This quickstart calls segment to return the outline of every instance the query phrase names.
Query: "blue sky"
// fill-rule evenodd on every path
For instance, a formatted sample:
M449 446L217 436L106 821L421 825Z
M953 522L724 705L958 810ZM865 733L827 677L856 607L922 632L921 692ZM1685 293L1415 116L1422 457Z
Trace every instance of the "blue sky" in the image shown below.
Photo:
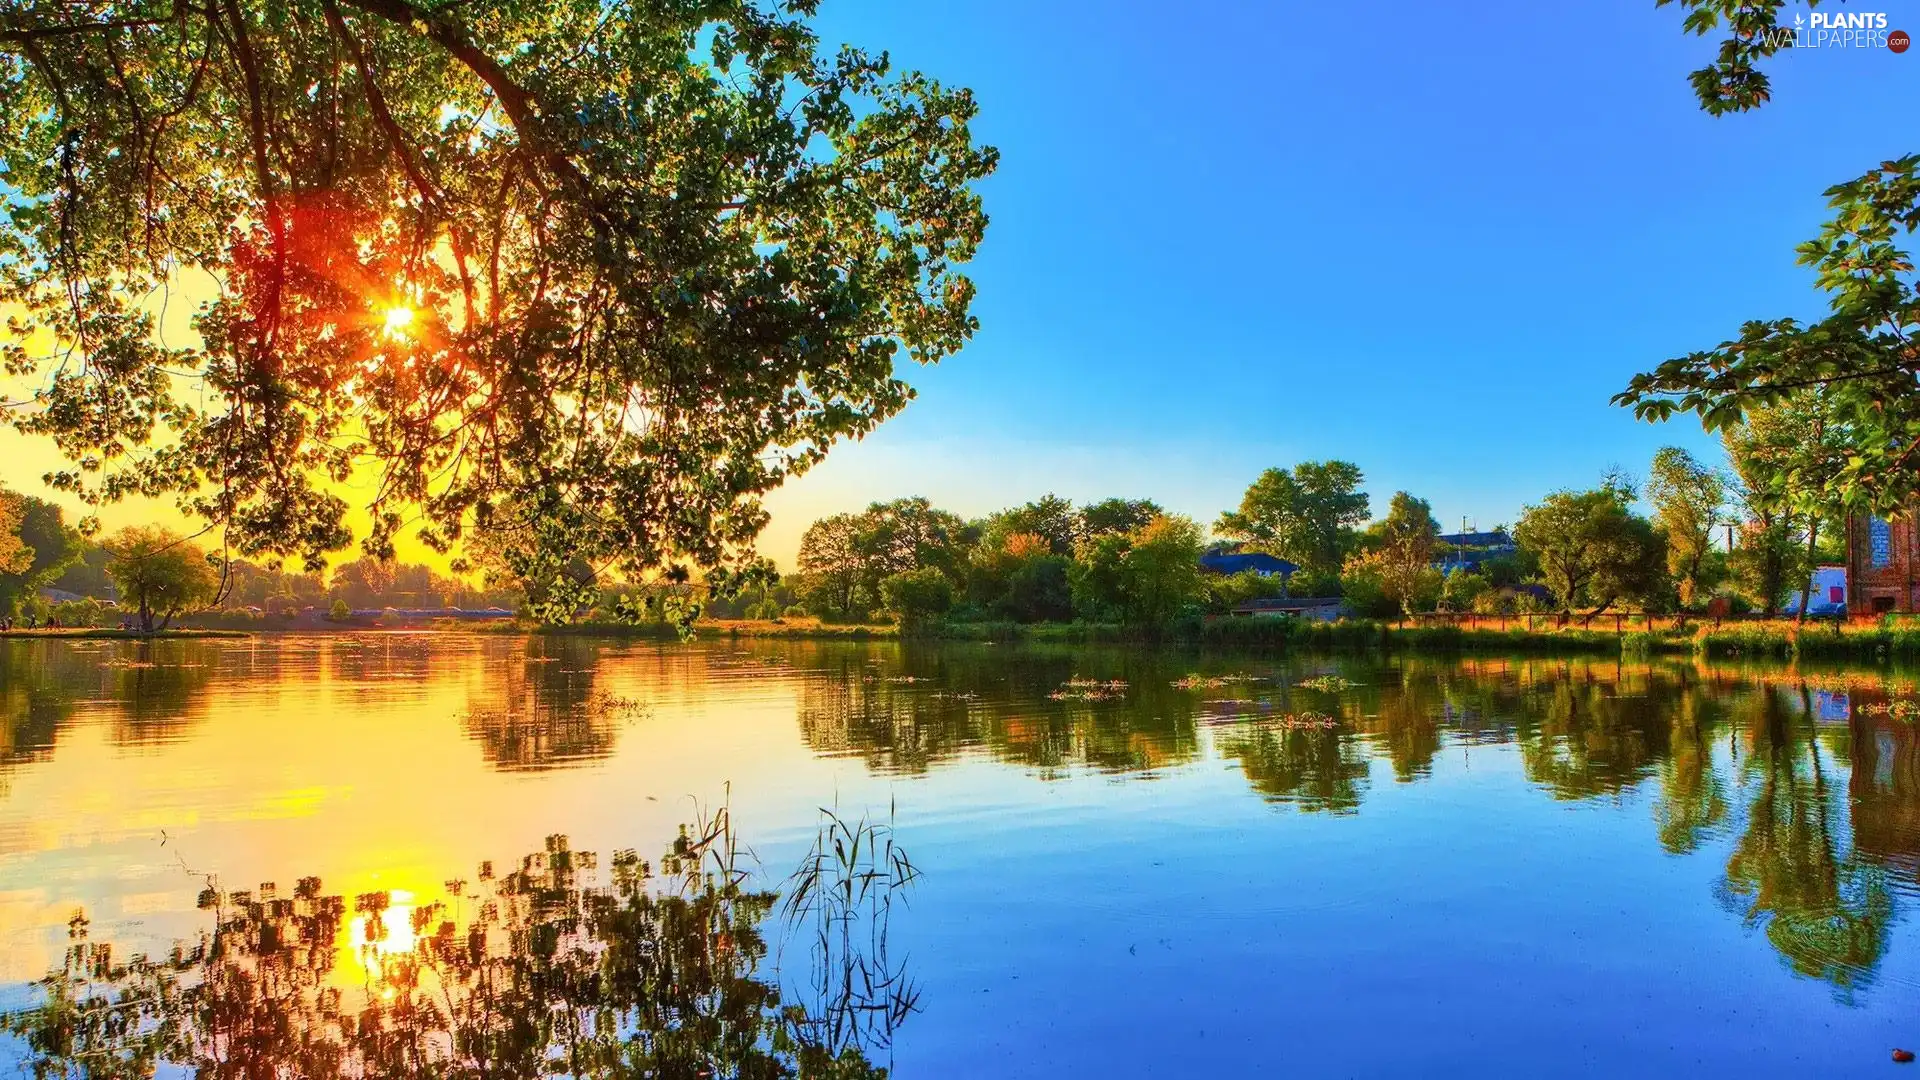
M1747 318L1818 314L1822 301L1792 253L1823 221L1823 189L1920 145L1909 112L1920 96L1920 50L1800 50L1772 63L1776 102L1757 112L1715 119L1698 110L1685 76L1708 59L1714 42L1683 34L1677 9L1634 0L1326 4L826 0L818 22L824 39L889 50L897 63L976 90L983 110L975 134L1002 150L1000 172L983 187L993 225L977 262L979 336L956 358L906 374L921 396L906 412L775 496L765 550L789 566L801 530L818 515L912 493L969 516L1054 491L1076 499L1143 495L1210 523L1262 468L1334 456L1360 464L1378 508L1399 488L1429 499L1443 524L1506 522L1547 490L1590 484L1612 463L1642 474L1655 448L1671 442L1718 454L1691 419L1646 426L1607 402L1632 374L1672 355L1718 343ZM1880 0L1847 8L1886 10L1894 26L1920 32L1920 0Z

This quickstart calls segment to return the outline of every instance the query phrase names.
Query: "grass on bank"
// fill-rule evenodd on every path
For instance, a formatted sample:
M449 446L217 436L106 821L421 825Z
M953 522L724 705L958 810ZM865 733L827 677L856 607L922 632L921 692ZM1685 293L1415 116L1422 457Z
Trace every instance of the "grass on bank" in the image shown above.
M1668 654L1750 658L1873 661L1920 660L1920 620L1891 618L1879 624L1820 621L1798 625L1788 620L1703 623L1689 630L1617 631L1579 628L1498 629L1449 625L1403 626L1368 620L1235 619L1187 620L1154 630L1103 623L954 622L904 630L892 624L837 624L797 616L774 620L705 620L695 626L701 639L892 640L900 638L995 643L1084 644L1168 644L1235 649L1367 650L1425 652L1560 653L1643 655ZM674 627L663 623L630 624L596 622L537 627L514 621L475 623L445 621L427 625L425 629L469 632L618 637L640 640L678 641ZM115 628L16 628L0 637L68 640L236 638L250 636L248 631L188 626L148 634ZM320 628L347 631L381 629L381 623L355 620ZM288 627L293 632L313 632L314 627ZM276 628L265 625L254 632L273 632Z

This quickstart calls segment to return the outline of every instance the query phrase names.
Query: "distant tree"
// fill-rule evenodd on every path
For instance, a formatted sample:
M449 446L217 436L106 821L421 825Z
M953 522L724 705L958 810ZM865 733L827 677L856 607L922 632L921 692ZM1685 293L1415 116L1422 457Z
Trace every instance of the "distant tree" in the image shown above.
M1525 510L1512 533L1518 545L1537 559L1543 581L1563 611L1571 612L1576 606L1590 606L1589 618L1617 602L1646 599L1659 595L1664 544L1648 521L1630 511L1633 490L1611 480L1595 490L1557 492Z
M1051 554L1064 556L1071 554L1080 535L1083 523L1072 502L1050 493L1039 500L994 514L989 518L983 531L983 540L994 535L1023 535L1039 537L1045 542Z
M1743 595L1765 614L1772 615L1777 613L1797 583L1804 560L1804 549L1781 518L1750 518L1741 525L1737 546L1729 555L1728 564L1734 583Z
M1378 618L1433 609L1437 606L1444 589L1445 578L1441 571L1427 563L1414 563L1394 556L1391 549L1377 548L1355 552L1347 558L1341 576L1341 592L1349 607L1357 614Z
M61 510L54 502L0 490L0 613L16 611L23 603L34 598L39 591L49 587L83 552L84 542L78 532L66 524ZM16 523L9 529L4 520L9 504L17 511ZM17 547L11 560L4 551L10 538Z
M971 602L984 612L1021 622L1059 621L1071 618L1072 611L1068 575L1071 559L1053 553L1052 545L1040 535L1023 533L1002 536L989 532L973 550L967 572L967 593Z
M142 633L166 628L175 616L213 603L219 587L219 575L199 548L172 531L155 527L132 527L120 530L102 545L115 556L108 568L124 605L132 605L137 611Z
M1700 463L1688 451L1677 447L1664 447L1654 454L1645 494L1655 509L1655 522L1667 539L1666 564L1668 572L1674 579L1680 604L1690 608L1712 583L1701 580L1712 545L1712 531L1719 521L1726 494L1726 482L1719 472Z
M1081 538L1092 538L1114 534L1125 534L1133 532L1164 512L1156 502L1146 499L1128 499L1115 497L1084 505L1079 512Z
M1428 502L1403 491L1393 495L1387 516L1368 528L1365 539L1369 550L1365 559L1378 567L1385 596L1405 612L1412 613L1438 598L1442 575L1432 567L1440 529ZM1348 559L1348 568L1353 566L1353 558Z
M1184 516L1162 514L1134 532L1131 545L1123 564L1133 623L1150 627L1162 626L1198 602L1204 593L1204 576L1197 562L1203 548L1203 533L1198 524Z
M114 595L113 585L106 569L112 559L112 554L95 542L83 542L80 555L51 583L53 587L83 595L110 598Z
M1837 534L1859 495L1850 495L1844 477L1858 455L1863 435L1825 395L1802 391L1748 410L1743 421L1726 429L1724 438L1740 484L1739 496L1751 516L1802 538L1804 547L1798 556L1784 568L1801 593L1800 618L1804 618L1811 588L1811 573L1819 561L1820 538ZM1776 542L1774 537L1763 534L1763 554Z
M1238 510L1221 514L1215 532L1269 552L1315 571L1338 571L1346 553L1354 546L1355 528L1369 516L1369 496L1358 488L1364 479L1360 469L1347 461L1304 462L1292 469L1274 468L1266 470L1246 491Z
M911 497L873 504L861 515L858 545L867 582L877 589L878 581L893 574L930 567L955 578L959 577L968 541L967 524L954 514L934 508L925 497Z
M346 600L350 606L360 608L383 607L386 595L392 590L396 573L396 564L390 560L367 557L346 563L334 569L330 577L329 590Z
M886 609L904 629L922 629L940 620L951 610L954 600L953 583L946 574L932 566L892 574L881 582L881 598Z
M817 520L803 534L799 550L798 565L808 608L821 617L848 617L854 613L861 582L861 559L859 549L860 523L858 515L842 513Z
M873 504L859 515L841 514L817 521L803 534L798 562L809 609L825 617L862 618L882 603L881 582L896 574L926 568L937 570L956 583L964 580L969 531L965 523L954 514L932 507L926 498L914 497Z
M1208 613L1219 615L1229 614L1239 605L1250 601L1285 596L1288 592L1288 581L1279 577L1250 570L1234 574L1206 574L1203 579Z
M30 566L34 556L34 550L21 540L20 531L25 509L22 497L0 488L0 573L9 575L22 573Z
M1084 542L1069 575L1075 609L1093 619L1115 619L1129 626L1156 631L1182 613L1203 603L1207 586L1197 561L1204 548L1200 526L1187 517L1163 514L1127 535L1109 534Z

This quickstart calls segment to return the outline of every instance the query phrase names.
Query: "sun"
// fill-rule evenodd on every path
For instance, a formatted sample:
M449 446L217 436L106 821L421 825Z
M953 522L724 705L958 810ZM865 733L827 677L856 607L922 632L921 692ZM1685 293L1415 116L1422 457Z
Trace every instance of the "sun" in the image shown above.
M394 337L404 337L409 335L416 314L413 308L402 305L387 308L384 314L384 328L387 335Z

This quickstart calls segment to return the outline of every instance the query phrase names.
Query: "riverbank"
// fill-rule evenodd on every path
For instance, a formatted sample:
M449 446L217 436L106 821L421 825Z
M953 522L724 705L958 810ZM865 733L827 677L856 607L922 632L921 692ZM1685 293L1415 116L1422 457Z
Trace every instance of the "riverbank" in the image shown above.
M103 627L17 628L0 632L0 641L15 639L90 640L99 639L150 640L169 640L250 637L251 633L236 630L204 628L173 628L146 633L136 630Z
M1407 625L1367 620L1333 621L1257 619L1188 620L1155 630L1101 623L961 622L905 630L891 624L831 624L812 619L702 621L694 627L696 638L853 641L924 640L1011 644L1168 645L1245 650L1378 651L1604 655L1693 655L1714 658L1808 659L1883 663L1920 660L1920 625L1809 623L1803 626L1786 621L1701 623L1685 630L1598 630L1576 626L1501 629L1455 625ZM9 638L58 640L239 638L260 635L394 631L598 637L669 642L681 639L676 629L668 624L583 623L540 627L517 622L386 625L356 622L294 627L263 626L250 630L186 627L146 634L115 628L18 629L0 634L0 642Z

